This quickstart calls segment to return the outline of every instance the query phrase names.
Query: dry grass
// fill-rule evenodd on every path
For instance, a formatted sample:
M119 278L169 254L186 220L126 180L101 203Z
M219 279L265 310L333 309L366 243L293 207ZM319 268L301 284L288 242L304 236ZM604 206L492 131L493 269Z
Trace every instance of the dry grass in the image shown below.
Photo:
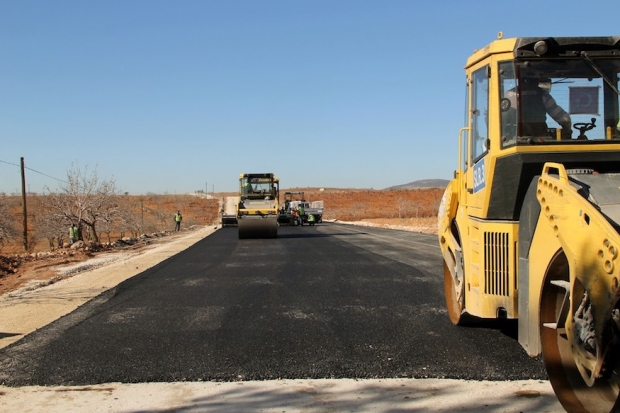
M281 190L282 196L285 191L303 192L307 201L324 200L324 220L356 221L373 220L378 223L403 227L415 227L434 228L435 224L428 224L426 220L435 218L443 192L442 188L429 188L413 190L389 190L321 188L290 188ZM177 210L181 211L183 218L182 227L186 228L195 225L211 225L219 222L220 201L227 196L236 196L236 193L216 193L214 197L209 199L193 195L167 195L121 196L123 206L129 208L142 229L142 233L150 234L155 232L168 231L174 228L173 216ZM28 197L28 236L29 252L50 250L49 242L37 233L35 217L42 213L39 196ZM0 201L8 205L16 227L23 223L21 197L3 197ZM24 252L22 234L23 230L16 228L16 235L1 247L2 254L14 254ZM108 233L99 230L100 242L112 242L124 236L131 235L130 229L117 229Z
M355 190L327 189L323 191L306 192L307 201L324 199L325 219L336 219L348 221L356 221L368 219L399 219L436 217L443 190L436 188L413 190Z
M142 229L141 233L147 234L164 231L170 231L174 229L173 215L179 210L183 216L182 227L186 228L195 225L208 225L215 224L219 219L219 199L209 199L192 195L154 195L134 196L128 195L120 197L121 205L129 210L136 221ZM28 225L28 236L29 252L46 251L50 250L49 241L37 233L36 217L43 213L41 196L27 197ZM18 226L22 225L23 219L21 198L14 196L0 198L0 202L5 202L10 208L10 214L14 217L13 222ZM7 254L24 252L22 227L16 232L19 234L0 247L3 254ZM132 235L130 228L123 228L117 227L108 233L99 228L98 234L101 242L112 242L123 237ZM68 225L64 239L68 239Z

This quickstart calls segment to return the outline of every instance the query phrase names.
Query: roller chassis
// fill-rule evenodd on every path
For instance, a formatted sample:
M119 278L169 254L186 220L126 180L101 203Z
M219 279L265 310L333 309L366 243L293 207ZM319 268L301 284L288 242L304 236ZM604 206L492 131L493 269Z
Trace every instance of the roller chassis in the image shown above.
M454 325L466 325L473 317L479 320L486 318L519 318L519 341L531 356L542 356L555 391L567 411L603 412L620 411L618 395L620 391L620 267L620 237L617 230L592 199L585 198L578 181L579 175L569 175L561 164L548 163L544 166L543 173L534 183L539 216L529 248L540 248L541 252L529 254L527 267L520 263L521 271L517 276L529 282L522 282L519 288L522 292L539 291L539 298L532 300L536 293L523 297L514 317L507 314L491 316L480 314L472 304L466 305L468 301L466 291L467 280L459 229L458 208L453 209L451 216L446 215L451 195L448 187L440 209L439 218L450 223L440 233L442 252L444 259L444 279L446 302L449 317ZM545 268L543 274L534 275L522 269L529 268ZM574 237L576 231L582 232L580 237ZM616 175L617 183L620 188L620 176Z
M568 271L558 271L551 260L552 265L545 276L541 290L540 313L542 352L547 369L554 378L556 393L566 393L571 397L576 396L579 402L570 408L578 411L585 404L591 411L596 404L591 400L601 395L615 402L620 388L620 379L618 375L618 362L620 355L619 301L620 295L618 269L620 265L618 254L620 246L620 236L591 195L596 186L596 182L611 179L620 184L619 175L594 177L589 180L589 199L584 198L579 174L570 176L562 164L546 164L537 185L537 197L541 206L540 225L548 225L556 236L559 246L556 257L561 254L566 256ZM570 381L583 380L588 390L575 390ZM607 399L598 406L596 411L609 411ZM566 359L574 361L569 368L564 367ZM581 232L580 236L575 236L574 231ZM557 174L549 174L555 170Z

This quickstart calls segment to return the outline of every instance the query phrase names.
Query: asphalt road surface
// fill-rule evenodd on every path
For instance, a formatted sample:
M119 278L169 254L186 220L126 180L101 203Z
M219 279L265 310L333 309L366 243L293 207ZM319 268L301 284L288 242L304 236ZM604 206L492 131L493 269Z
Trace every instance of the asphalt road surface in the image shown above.
M480 380L547 379L541 360L530 359L517 343L515 324L492 328L485 326L465 328L450 325L444 306L441 258L435 235L327 223L310 227L280 227L278 239L238 240L236 228L223 228L177 255L107 291L75 311L0 351L0 381L9 386L38 385L84 385L113 382L232 381L278 379L362 378L454 378Z

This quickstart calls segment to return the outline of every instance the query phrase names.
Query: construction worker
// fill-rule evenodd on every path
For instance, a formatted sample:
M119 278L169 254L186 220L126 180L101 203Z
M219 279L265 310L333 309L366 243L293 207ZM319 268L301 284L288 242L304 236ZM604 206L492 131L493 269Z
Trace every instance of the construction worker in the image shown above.
M294 222L297 226L299 224L300 216L299 217L299 212L296 206L295 208L294 206L293 210L293 214Z
M179 231L180 229L180 225L182 220L182 216L178 210L174 217L175 225L175 231Z
M252 186L250 181L249 180L245 182L244 185L243 184L245 194L250 194L254 193L254 189Z
M315 223L315 218L313 214L310 214L308 217L308 224L310 225L314 225Z
M77 228L75 224L71 224L69 230L69 235L70 245L72 245L77 239Z
M556 102L550 93L551 85L551 80L546 78L539 78L525 77L521 83L521 104L523 108L522 116L523 128L522 132L524 136L546 136L548 127L546 120L547 114L559 124L562 128L561 133L562 139L571 139L572 135L572 121L570 115L561 107ZM517 96L517 92L514 88L506 92L506 96L514 107L516 107Z
M305 212L305 210L302 204L301 206L300 204L299 209L299 222L302 227L303 225L303 219Z

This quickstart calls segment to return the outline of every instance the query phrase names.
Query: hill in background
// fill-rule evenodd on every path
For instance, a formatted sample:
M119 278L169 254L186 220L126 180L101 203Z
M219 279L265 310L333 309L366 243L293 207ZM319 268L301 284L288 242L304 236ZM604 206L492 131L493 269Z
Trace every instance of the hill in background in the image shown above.
M430 188L445 188L448 184L450 180L440 179L428 179L424 180L419 180L415 181L405 184L393 186L385 189L388 190L403 190L407 189Z

